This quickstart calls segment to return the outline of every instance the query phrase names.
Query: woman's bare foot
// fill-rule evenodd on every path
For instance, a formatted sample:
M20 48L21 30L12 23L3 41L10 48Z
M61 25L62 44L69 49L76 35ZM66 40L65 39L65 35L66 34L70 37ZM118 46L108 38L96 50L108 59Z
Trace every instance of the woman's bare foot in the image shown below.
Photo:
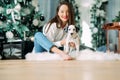
M63 51L59 49L55 46L54 45L51 49L52 52L57 53L65 60L72 60L73 58Z
M65 53L60 53L59 55L65 60L72 60L73 58L67 54Z

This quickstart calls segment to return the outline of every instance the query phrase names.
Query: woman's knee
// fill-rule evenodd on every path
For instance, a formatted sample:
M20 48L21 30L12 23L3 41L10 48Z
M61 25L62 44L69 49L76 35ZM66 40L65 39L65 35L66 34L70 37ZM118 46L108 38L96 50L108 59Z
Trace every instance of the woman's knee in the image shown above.
M42 35L42 33L40 32L35 33L35 37L34 35L35 38Z

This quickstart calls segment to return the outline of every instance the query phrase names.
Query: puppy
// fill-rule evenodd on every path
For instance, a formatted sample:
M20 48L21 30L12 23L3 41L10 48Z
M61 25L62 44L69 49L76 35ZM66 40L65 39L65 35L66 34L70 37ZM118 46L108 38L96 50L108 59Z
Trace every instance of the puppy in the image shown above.
M75 26L76 25L71 25L69 26L68 26L66 40L66 44L64 46L64 51L68 53L72 53L70 52L75 51L75 53L78 53L79 52L80 40L79 33L78 35L77 30ZM71 41L72 42L75 44L75 47L72 47L69 45Z

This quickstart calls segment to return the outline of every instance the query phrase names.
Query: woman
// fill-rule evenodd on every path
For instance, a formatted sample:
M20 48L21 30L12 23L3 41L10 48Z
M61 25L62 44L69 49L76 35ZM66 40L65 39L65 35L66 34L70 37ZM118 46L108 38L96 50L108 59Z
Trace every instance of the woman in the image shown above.
M55 17L48 22L43 28L43 33L39 32L36 33L34 37L34 49L35 53L47 51L55 53L57 53L65 60L70 60L73 58L67 54L69 53L66 53L60 49L59 48L59 47L63 47L64 43L65 45L65 40L64 38L66 34L65 29L67 26L73 24L73 26L75 22L74 20L73 11L71 5L67 2L61 2L57 8ZM72 44L71 42L70 46L74 46L73 42Z

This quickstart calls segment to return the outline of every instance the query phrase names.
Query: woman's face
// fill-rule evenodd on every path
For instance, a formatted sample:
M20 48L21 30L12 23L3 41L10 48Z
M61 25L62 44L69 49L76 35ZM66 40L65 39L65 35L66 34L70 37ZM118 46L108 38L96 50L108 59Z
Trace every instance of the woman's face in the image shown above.
M61 5L58 12L58 15L62 22L65 23L68 21L69 17L69 13L68 6L66 5Z

